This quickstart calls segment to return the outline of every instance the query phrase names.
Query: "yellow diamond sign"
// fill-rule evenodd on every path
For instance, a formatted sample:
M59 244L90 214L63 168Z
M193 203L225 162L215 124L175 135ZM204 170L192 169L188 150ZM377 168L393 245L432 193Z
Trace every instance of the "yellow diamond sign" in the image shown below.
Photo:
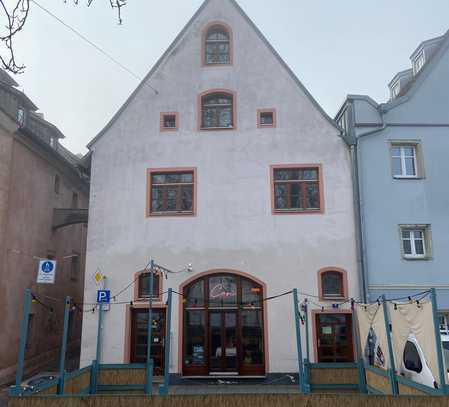
M100 284L103 279L103 276L101 272L99 271L101 270L97 270L94 276L95 281L97 285Z

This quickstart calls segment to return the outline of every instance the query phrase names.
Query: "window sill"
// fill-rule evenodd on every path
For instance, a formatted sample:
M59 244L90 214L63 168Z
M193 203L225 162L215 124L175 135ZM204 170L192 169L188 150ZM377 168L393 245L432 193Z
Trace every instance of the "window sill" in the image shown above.
M324 212L323 209L306 209L308 210L287 209L283 210L275 209L273 212L274 215L279 215L298 214L321 214Z
M425 178L421 176L420 176L393 176L393 179L402 180L420 180Z
M230 130L235 130L235 129L234 125L233 127L200 127L199 131L213 131Z
M162 132L174 132L178 130L178 128L176 127L161 127L160 130Z
M231 62L227 63L211 63L203 62L203 67L229 67L233 65Z
M422 257L416 256L417 257L409 256L402 256L403 260L410 261L421 261L432 260L432 257L430 256L420 256Z
M150 297L148 296L139 296L138 298L133 301L135 302L139 302L139 304L146 304L148 301L149 303ZM161 302L162 300L162 296L160 295L156 296L153 296L152 298L152 302Z
M168 212L151 212L146 216L149 217L175 217L184 216L189 217L196 216L196 213L191 211L187 212L185 212L179 211L181 212L174 211L170 211Z
M348 297L346 296L320 296L320 301L329 302L348 301ZM338 309L340 308L335 308Z
M277 127L273 124L260 124L259 123L258 128L274 128Z

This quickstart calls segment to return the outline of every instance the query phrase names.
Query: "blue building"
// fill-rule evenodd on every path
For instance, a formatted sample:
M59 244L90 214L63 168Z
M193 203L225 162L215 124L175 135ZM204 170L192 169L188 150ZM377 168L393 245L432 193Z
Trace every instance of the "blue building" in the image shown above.
M390 298L402 297L433 287L437 288L439 308L442 314L449 309L449 30L444 36L422 42L411 56L411 68L400 72L394 76L389 85L391 97L388 102L379 104L367 95L349 95L336 116L336 120L345 131L353 162L354 196L359 224L359 268L364 294L370 301L385 293Z

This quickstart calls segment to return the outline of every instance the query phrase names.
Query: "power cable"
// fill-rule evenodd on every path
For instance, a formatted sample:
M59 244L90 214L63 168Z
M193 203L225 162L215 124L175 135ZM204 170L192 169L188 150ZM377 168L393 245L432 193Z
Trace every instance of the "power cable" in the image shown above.
M136 79L143 83L147 86L151 88L157 96L159 94L158 90L153 87L149 84L143 81L143 79L136 74L131 70L109 54L105 51L99 46L94 43L85 36L65 22L53 13L40 4L35 0L30 0L38 7L61 24L68 29L73 33L106 57L115 64L124 70Z

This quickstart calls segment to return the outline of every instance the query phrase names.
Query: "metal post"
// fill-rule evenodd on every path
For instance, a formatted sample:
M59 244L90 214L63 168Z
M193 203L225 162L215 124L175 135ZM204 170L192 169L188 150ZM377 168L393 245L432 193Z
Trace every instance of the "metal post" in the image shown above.
M305 320L306 336L306 347L307 345L306 354L306 358L307 362L310 362L310 351L309 332L309 326L308 307L307 302L305 302L304 305Z
M384 313L384 317L387 339L388 349L389 353L390 365L389 374L390 378L391 390L393 395L398 395L398 390L396 378L396 370L394 357L391 334L392 336L391 328L390 330L391 325L387 307L386 298L384 294L382 297L382 304Z
M431 288L431 297L432 309L434 324L435 337L439 371L439 378L440 382L441 390L443 394L448 394L448 389L446 385L446 378L442 348L441 336L440 331L437 310L437 301L436 292L435 288Z
M356 310L353 307L352 312L352 322L354 342L356 343L356 358L358 370L359 382L359 389L360 393L367 393L367 385L366 381L365 368L363 356L363 345L360 339L358 327L357 325L358 319Z
M147 336L148 340L147 347L146 373L145 394L152 394L153 377L151 353L152 339L152 311L153 289L153 283L154 274L153 276L154 268L154 260L150 260L150 289L149 300L148 323Z
M98 306L99 313L98 320L97 336L96 355L96 361L99 365L101 362L101 342L103 319L104 310L102 305L101 302Z
M31 307L32 297L31 290L26 288L24 298L24 305L23 316L21 326L21 330L19 346L18 360L16 374L16 386L20 386L23 378L24 364L25 354L28 335L29 316Z
M303 366L302 344L301 342L300 319L300 313L298 303L298 293L296 287L293 291L293 298L294 306L295 322L296 334L297 350L298 362L299 384L299 388L301 393L305 393L304 373Z
M93 377L92 381L93 385L91 389L91 394L97 394L98 377L100 368L101 360L101 338L102 334L103 316L104 311L103 306L100 302L98 305L99 314L98 319L97 337L96 358L92 366L92 371L91 373Z
M59 373L59 380L57 394L62 395L64 394L65 378L65 361L67 345L68 337L69 320L70 316L71 299L68 295L65 302L64 317L63 332L61 346L60 354Z
M165 343L165 349L164 362L165 366L164 371L164 383L160 386L159 391L160 395L167 395L169 388L169 379L170 359L170 355L171 325L172 301L172 289L170 288L168 289L167 308L166 322Z
M91 370L90 383L89 394L96 394L97 392L97 383L98 369L98 365L96 360L95 360L93 361L92 362Z

